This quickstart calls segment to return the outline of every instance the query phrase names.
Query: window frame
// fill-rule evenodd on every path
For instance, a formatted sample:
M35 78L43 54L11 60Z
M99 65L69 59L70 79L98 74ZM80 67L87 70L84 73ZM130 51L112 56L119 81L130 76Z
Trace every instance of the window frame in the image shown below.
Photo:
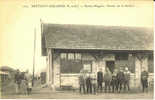
M75 58L75 54L80 54L82 59L82 54L81 53L73 53L73 52L68 52L66 53L67 59L62 59L62 58L60 58L60 72L61 74L78 74L80 71L79 72L73 71L74 68L73 68L74 66L72 66L72 63L74 64L74 63L78 63L81 64L80 68L82 66L81 70L83 68L82 60L81 59L77 59ZM71 63L71 65L68 65L73 67L70 67L71 69L69 69L70 70L70 72L63 72L61 70L63 70L61 69L62 68L62 61L64 61L64 64L66 62L66 63L70 62ZM72 56L71 59L69 58L69 54L72 54ZM76 64L77 66L78 64ZM67 65L67 64L66 65ZM65 65L64 66L65 66ZM68 67L69 68L69 67Z

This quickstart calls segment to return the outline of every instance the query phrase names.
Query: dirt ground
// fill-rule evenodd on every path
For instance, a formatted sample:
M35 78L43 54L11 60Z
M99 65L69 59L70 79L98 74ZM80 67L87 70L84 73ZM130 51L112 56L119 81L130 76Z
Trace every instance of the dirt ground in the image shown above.
M148 99L146 100L151 99L153 99L154 94L153 91L150 91L146 93L142 93L141 91L135 92L130 91L130 93L99 93L95 95L93 94L80 94L79 91L75 90L77 91L70 90L70 91L65 90L67 91L62 90L64 91L55 91L49 90L51 89L47 87L45 88L41 88L41 84L40 81L36 81L38 82L35 82L35 86L33 87L31 95L16 94L15 91L15 87L13 82L10 82L5 88L4 86L3 93L1 90L1 94L2 93L0 98L7 99L27 99L25 98L32 99L30 98L35 99Z
M153 92L144 93L140 92L136 93L99 93L95 95L91 94L81 94L77 91L58 91L54 92L52 91L48 88L34 87L31 95L16 94L14 93L3 94L1 98L6 99L10 99L27 98L31 99L29 98L36 99L153 99Z

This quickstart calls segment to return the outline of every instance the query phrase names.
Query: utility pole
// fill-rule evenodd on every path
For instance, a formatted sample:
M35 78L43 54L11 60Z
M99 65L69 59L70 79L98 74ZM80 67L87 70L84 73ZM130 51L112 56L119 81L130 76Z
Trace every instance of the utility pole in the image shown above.
M34 30L34 48L33 61L33 75L32 82L32 86L34 86L34 78L35 66L35 53L36 49L35 51L36 47L36 27Z

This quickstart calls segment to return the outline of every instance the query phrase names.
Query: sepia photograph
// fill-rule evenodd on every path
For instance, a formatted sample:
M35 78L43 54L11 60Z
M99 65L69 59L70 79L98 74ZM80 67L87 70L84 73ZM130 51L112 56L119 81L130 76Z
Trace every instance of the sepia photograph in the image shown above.
M150 99L154 100L154 37L153 14L153 1L149 0L105 0L101 1L97 0L88 1L76 0L62 0L58 1L42 0L34 1L36 0L25 0L21 1L15 0L8 0L4 1L0 1L0 48L0 98L3 99Z

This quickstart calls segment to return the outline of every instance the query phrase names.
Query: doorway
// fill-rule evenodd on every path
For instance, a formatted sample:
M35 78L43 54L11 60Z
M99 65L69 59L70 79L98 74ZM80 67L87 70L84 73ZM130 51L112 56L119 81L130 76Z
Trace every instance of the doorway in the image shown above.
M113 61L106 61L106 69L107 67L112 74L114 71L115 66L115 62Z

